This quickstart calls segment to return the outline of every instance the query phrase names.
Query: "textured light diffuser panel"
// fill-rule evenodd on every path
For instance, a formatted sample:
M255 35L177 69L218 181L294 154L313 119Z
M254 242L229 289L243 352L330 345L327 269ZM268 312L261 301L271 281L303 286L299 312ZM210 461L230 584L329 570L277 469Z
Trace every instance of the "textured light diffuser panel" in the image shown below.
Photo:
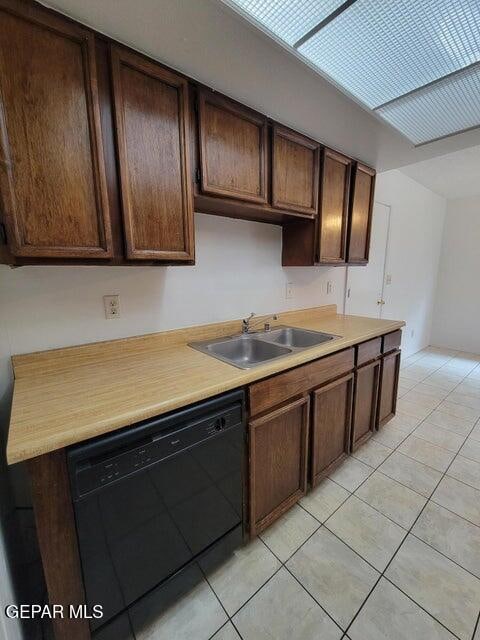
M480 72L478 67L465 68L480 61L480 0L356 0L301 45L297 49L313 66L386 120L416 144L422 143L480 125ZM223 0L291 46L345 3L341 0Z
M233 0L227 3L237 6L268 30L287 43L292 45L341 5L345 0Z
M358 0L299 48L299 52L325 73L372 109L401 95L480 60L480 0Z
M472 68L461 71L437 83L396 101L380 109L376 112L416 144L420 144L464 130L478 126L480 122L480 64Z

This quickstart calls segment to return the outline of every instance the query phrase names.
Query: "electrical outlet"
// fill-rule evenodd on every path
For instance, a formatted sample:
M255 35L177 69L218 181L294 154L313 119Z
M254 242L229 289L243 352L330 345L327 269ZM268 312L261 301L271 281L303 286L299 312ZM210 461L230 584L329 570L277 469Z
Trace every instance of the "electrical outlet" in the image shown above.
M326 287L326 293L328 294L332 294L334 289L332 281L328 281Z
M106 295L103 297L104 303L105 315L106 319L114 319L120 316L119 295Z
M294 294L294 287L292 282L287 282L286 285L285 298L288 299L292 299Z
M391 285L392 279L392 278L391 274L387 274L386 277L386 279L385 284L387 285Z
M410 333L412 339L414 336L414 329L413 330L412 328Z

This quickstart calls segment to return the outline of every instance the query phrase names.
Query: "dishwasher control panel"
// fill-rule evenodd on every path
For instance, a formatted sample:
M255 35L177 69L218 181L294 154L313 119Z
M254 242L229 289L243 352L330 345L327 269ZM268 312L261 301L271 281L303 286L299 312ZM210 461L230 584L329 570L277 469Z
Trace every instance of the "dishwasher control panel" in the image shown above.
M69 453L69 462L73 499L78 499L108 484L119 480L149 466L209 439L220 436L234 427L243 426L243 403L239 402L201 417L192 416L191 419L166 429L162 427L161 420L152 424L152 432L146 436L144 427L139 441L130 441L126 447L120 443L106 454L76 459L74 447Z

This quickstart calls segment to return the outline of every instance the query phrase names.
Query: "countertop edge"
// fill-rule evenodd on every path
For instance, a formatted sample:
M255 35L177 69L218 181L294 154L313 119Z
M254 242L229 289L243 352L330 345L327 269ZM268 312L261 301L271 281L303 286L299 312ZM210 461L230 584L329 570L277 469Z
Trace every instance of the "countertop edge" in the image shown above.
M129 414L113 417L107 421L96 422L91 429L84 429L80 438L67 437L62 433L43 439L41 445L26 446L12 445L10 429L7 445L7 463L11 465L31 459L91 439L95 438L132 425L143 420L151 418L215 396L269 377L353 346L365 341L399 329L406 325L404 321L382 320L385 324L380 328L362 333L350 339L344 340L341 345L322 345L322 352L318 353L319 347L314 347L295 355L292 363L292 355L261 367L244 370L244 375L222 384L217 384L188 393L175 396L175 398L139 408ZM15 385L12 404L15 400ZM265 366L269 367L269 371L265 373ZM351 318L360 316L344 316Z

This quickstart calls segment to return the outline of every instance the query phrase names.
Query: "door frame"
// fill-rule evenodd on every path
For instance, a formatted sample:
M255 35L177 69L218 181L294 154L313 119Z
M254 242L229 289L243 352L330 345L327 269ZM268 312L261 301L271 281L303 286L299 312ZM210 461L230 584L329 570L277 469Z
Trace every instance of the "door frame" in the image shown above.
M389 255L391 230L392 205L386 203L379 200L374 200L372 215L372 227L373 225L373 218L375 206L377 204L384 206L388 209L388 215L386 239L385 254L384 258L381 294L381 300L384 300L386 282L386 274ZM350 265L347 263L345 271L344 293L343 302L343 314L346 314L347 300L349 297L350 289L348 285L348 276L350 268L358 268L358 265ZM379 317L381 320L383 313L383 305L380 305L380 312Z

